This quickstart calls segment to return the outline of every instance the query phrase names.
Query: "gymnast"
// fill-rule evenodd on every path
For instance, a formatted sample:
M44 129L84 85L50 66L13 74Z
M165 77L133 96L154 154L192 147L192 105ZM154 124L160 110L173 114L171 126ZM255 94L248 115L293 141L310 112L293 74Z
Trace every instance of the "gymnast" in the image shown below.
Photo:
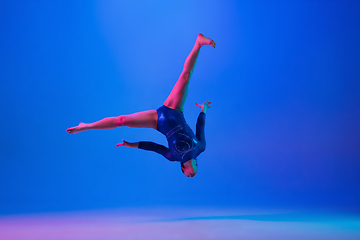
M197 156L204 151L206 146L204 130L205 122L205 116L207 109L211 107L211 102L206 101L202 104L195 103L201 110L197 120L196 129L196 136L186 122L183 113L183 107L188 93L189 83L200 49L204 45L210 45L215 48L215 42L201 34L199 34L192 50L185 61L182 73L173 88L170 94L162 106L156 110L151 110L135 113L128 115L122 115L115 117L108 117L93 123L81 123L77 126L68 128L67 132L74 134L82 131L91 130L110 129L125 126L136 128L153 128L165 135L167 139L169 148L152 142L143 141L130 143L124 140L115 146L122 146L134 148L139 148L144 150L153 151L162 155L170 161L177 161L181 163L181 171L188 177L194 177L197 172Z

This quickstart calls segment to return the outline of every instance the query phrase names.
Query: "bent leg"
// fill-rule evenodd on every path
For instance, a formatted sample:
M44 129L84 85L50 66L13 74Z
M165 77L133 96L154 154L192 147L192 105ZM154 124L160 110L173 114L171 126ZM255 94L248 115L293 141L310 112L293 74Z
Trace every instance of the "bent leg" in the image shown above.
M192 50L186 59L184 65L183 70L178 80L172 90L170 94L164 103L164 105L170 108L178 110L183 111L183 107L187 96L190 78L195 67L196 62L200 49L204 45L212 45L215 49L215 43L212 39L207 38L201 34L199 34Z
M158 116L156 110L147 110L149 111L138 112L133 114L125 115L121 115L117 117L108 117L96 122L92 123L80 123L78 126L67 129L68 133L74 134L78 132L89 130L96 130L111 129L119 127L126 126L136 128L152 128L157 129L157 124Z

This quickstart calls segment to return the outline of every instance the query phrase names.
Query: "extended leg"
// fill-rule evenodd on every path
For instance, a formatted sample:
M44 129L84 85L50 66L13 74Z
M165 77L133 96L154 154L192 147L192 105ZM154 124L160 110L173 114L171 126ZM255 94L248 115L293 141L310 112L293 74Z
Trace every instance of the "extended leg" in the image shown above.
M182 73L177 81L170 94L164 103L165 106L182 111L183 111L183 107L187 96L188 90L189 81L195 66L196 62L200 49L204 45L212 45L215 49L215 43L212 39L207 38L201 34L199 34L192 50L186 59L185 62Z
M67 129L68 133L74 134L78 132L89 130L95 130L110 129L125 126L136 128L152 128L157 129L157 120L158 118L156 110L149 110L145 111L136 113L128 115L123 115L116 117L109 117L93 123L80 123L78 126Z

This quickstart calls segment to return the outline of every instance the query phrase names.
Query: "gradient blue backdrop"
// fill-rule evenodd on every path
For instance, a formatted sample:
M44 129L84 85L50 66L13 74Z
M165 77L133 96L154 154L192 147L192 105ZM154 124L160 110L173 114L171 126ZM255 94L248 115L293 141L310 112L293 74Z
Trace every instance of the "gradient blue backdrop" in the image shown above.
M360 28L359 1L99 1L19 1L1 0L0 5L0 114L0 214L140 206L214 206L227 207L336 209L359 210L360 194ZM123 128L101 131L91 131L73 135L67 134L66 129L81 122L93 122L105 117L158 108L163 103L181 72L184 60L191 49L199 32L210 37L218 44L216 49L207 46L202 49L193 75L188 98L185 107L185 116L190 126L194 128L199 108L193 103L211 100L214 106L208 111L206 127L207 149L199 158L199 172L194 179L183 177L179 164L170 162L155 153L134 149L114 147L123 138L129 141L148 140L166 144L166 138L154 130Z

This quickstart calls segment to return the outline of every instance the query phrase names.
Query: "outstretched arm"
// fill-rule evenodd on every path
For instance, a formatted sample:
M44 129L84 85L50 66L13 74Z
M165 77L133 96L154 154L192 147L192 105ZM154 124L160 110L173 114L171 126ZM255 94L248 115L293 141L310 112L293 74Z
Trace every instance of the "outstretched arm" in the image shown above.
M175 161L176 160L171 153L171 152L168 148L164 146L153 142L143 141L131 143L126 141L123 138L123 142L116 145L116 147L120 146L124 146L133 148L137 148L149 151L153 151L159 154L160 154L166 158L171 161Z
M201 111L198 117L196 127L196 136L203 146L203 150L205 150L206 145L205 136L205 117L207 109L211 107L211 102L207 101L202 104L201 105L196 103L197 106L201 108Z

